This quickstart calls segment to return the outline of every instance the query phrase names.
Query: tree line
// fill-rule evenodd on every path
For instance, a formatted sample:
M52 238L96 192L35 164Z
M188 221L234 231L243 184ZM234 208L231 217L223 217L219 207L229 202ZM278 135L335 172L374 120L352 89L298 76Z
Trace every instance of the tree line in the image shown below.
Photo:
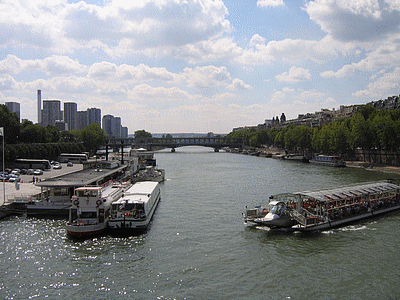
M315 153L334 154L344 154L351 150L360 149L375 149L391 151L400 149L400 110L378 110L370 105L365 105L360 107L352 117L348 118L344 118L324 126L313 128L306 126L297 126L291 125L287 127L274 128L257 131L255 128L237 132L231 132L228 136L243 138L245 145L253 147L272 146L298 152L306 151Z
M94 153L100 146L105 144L106 136L104 132L98 124L92 124L80 130L60 131L54 126L48 125L45 127L35 124L29 120L25 120L20 124L16 113L11 112L6 105L0 105L0 127L3 127L4 143L2 150L4 149L5 161L11 162L18 158L43 158L56 159L60 153L78 153L87 152Z

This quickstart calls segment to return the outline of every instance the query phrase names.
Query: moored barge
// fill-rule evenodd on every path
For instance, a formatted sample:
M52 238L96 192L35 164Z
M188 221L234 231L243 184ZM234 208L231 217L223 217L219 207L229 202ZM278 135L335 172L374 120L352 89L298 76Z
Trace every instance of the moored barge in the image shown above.
M67 234L72 237L81 238L98 235L104 232L107 227L110 211L111 204L121 196L125 188L130 187L125 184L113 183L105 186L98 186L80 187L75 189L75 194L72 198L72 204L69 215L69 220L66 226Z
M110 218L108 222L110 233L120 235L133 234L145 230L148 226L151 220L161 198L161 192L158 182L148 181L136 182L132 187L125 191L121 198L114 202L112 205Z

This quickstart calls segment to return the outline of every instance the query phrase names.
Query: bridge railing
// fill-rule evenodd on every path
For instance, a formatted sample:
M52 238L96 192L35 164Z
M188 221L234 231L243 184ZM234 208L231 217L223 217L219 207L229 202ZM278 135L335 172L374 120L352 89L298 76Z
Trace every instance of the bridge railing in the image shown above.
M219 146L223 147L228 146L238 146L243 144L243 139L235 137L186 137L184 138L145 138L136 140L132 138L112 138L107 141L107 145L114 146L118 146L122 144L125 146L132 145L136 146L143 145L158 145L162 146L171 145L183 146L198 145L202 145Z

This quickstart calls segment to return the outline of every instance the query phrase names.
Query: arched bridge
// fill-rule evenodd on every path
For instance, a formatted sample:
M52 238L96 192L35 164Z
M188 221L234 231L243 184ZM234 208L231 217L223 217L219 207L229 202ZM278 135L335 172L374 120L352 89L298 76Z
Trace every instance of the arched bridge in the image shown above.
M140 138L136 140L132 138L112 138L108 140L107 146L114 148L121 147L121 145L126 146L130 146L133 148L138 148L142 147L149 150L153 150L159 148L171 148L173 149L186 146L200 146L211 147L215 149L215 151L219 151L219 149L226 147L233 148L237 148L241 149L243 145L243 139L234 137L196 137L174 138L169 137L167 138Z

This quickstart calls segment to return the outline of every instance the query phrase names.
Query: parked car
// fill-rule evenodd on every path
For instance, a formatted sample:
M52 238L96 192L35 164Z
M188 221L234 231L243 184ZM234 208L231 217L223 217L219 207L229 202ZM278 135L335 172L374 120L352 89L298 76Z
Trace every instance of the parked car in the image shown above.
M10 182L20 182L21 179L20 176L12 174L12 176L11 174L8 180Z
M33 175L42 175L43 173L44 172L40 169L38 169L34 171Z
M25 169L21 169L21 173L20 171L21 175L26 175L27 174L27 170Z
M32 169L28 169L27 171L27 175L33 175L34 174L34 170Z
M67 165L68 167L72 167L73 165L73 163L72 162L68 162Z
M20 175L21 170L19 169L15 169L11 171L11 174L14 175Z
M3 181L4 180L8 180L9 174L8 176L7 172L2 173L1 171L0 176L0 180Z
M62 165L60 164L54 164L53 169L62 169Z

